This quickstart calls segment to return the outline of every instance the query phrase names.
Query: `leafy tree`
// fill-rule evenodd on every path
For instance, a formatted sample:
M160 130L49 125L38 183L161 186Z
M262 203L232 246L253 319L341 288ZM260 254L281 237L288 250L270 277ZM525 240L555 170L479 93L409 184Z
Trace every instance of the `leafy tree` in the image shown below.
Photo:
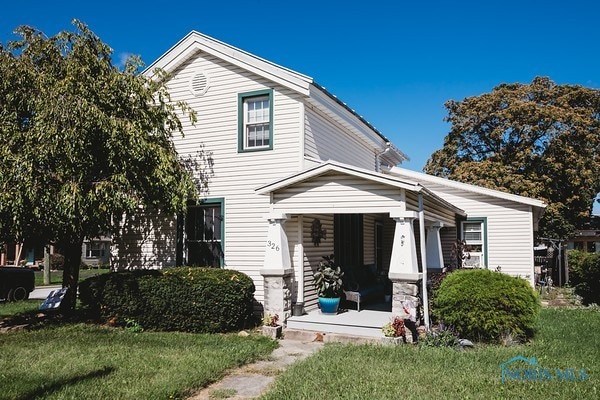
M574 85L557 85L547 77L537 77L529 84L500 84L489 93L467 98L460 102L451 100L445 104L449 114L446 118L452 125L450 133L445 137L443 148L433 153L424 169L427 173L542 200L549 204L540 223L540 234L547 237L562 238L569 237L573 232L589 215L595 196L600 190L600 90Z
M122 216L144 207L155 207L172 213L184 210L186 201L197 194L197 188L189 171L178 158L171 140L173 132L182 132L182 124L178 116L187 113L194 123L195 113L184 103L172 104L166 85L167 74L156 70L154 80L137 73L143 64L138 57L129 58L122 70L112 64L112 50L82 23L74 20L74 32L64 31L50 38L32 27L22 26L15 31L21 38L0 46L0 241L23 241L41 244L55 242L62 250L65 260L63 286L69 288L67 306L72 307L74 303L84 238L115 232Z

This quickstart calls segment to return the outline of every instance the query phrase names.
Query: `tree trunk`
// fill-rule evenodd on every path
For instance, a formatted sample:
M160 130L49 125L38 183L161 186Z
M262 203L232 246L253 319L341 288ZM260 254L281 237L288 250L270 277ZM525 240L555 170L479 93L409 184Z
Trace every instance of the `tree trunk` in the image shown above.
M74 310L76 304L78 284L81 261L83 237L80 237L61 244L64 260L63 280L62 284L63 288L68 288L67 292L61 304L61 311L68 313Z
M43 280L45 285L49 285L51 280L50 269L50 245L48 245L50 244L44 245L44 263Z

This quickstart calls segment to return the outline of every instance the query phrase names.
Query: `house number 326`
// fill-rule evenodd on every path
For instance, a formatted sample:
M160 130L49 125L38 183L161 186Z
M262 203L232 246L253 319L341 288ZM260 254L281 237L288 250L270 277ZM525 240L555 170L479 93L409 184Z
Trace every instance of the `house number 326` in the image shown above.
M280 247L275 243L271 241L268 241L267 243L267 247L276 251L279 251L280 249Z

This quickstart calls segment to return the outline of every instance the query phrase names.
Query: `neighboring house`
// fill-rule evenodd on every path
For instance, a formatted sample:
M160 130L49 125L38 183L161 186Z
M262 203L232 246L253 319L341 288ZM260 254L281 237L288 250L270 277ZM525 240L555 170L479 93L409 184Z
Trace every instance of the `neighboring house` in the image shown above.
M567 247L569 250L573 249L593 253L600 252L600 216L596 215L592 215L590 218L580 229L576 230L574 236L567 241Z
M334 253L338 263L344 266L375 265L379 272L399 281L417 281L422 259L431 268L440 269L444 264L442 249L456 239L456 232L466 232L470 239L481 238L482 261L487 259L491 268L502 265L504 271L525 276L533 272L533 229L544 205L540 202L515 196L504 195L467 185L445 192L429 182L402 176L395 167L408 158L368 122L309 77L298 73L196 32L191 32L150 66L145 73L151 76L153 69L159 67L171 73L169 87L172 101L185 101L197 112L198 122L193 126L183 118L185 137L175 136L174 144L181 157L193 156L202 148L210 154L212 162L208 194L198 203L190 203L185 218L157 214L148 210L123 221L125 230L113 239L112 260L114 268L159 268L180 265L210 265L239 270L253 278L256 286L256 299L270 309L280 312L292 302L303 302L307 311L317 307L312 277L323 256ZM502 214L515 216L503 226L495 217ZM488 223L484 226L465 223L471 216ZM483 207L470 206L478 201Z
M112 240L110 236L102 236L90 239L86 238L82 245L82 255L81 259L82 263L92 266L106 265L110 264L110 258L111 252L110 252Z

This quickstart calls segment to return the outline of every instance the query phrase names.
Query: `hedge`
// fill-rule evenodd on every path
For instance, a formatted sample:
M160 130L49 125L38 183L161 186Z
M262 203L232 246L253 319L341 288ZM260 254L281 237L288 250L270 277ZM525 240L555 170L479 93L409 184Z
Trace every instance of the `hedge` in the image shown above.
M467 270L463 269L451 273L442 282L435 295L432 313L433 316L456 329L463 338L487 342L497 342L505 335L526 339L533 336L535 323L541 307L539 297L533 288L523 279L484 269Z
M253 309L255 288L252 279L239 271L210 268L195 268L181 267L159 271L147 271L115 272L90 278L80 284L80 300L93 316L118 325L124 325L127 320L134 320L146 330L175 331L203 333L229 332L241 329L254 322Z
M575 294L581 296L583 304L587 305L595 303L600 305L600 253L586 253L581 251L573 250L568 252L569 268L569 283L573 286Z

